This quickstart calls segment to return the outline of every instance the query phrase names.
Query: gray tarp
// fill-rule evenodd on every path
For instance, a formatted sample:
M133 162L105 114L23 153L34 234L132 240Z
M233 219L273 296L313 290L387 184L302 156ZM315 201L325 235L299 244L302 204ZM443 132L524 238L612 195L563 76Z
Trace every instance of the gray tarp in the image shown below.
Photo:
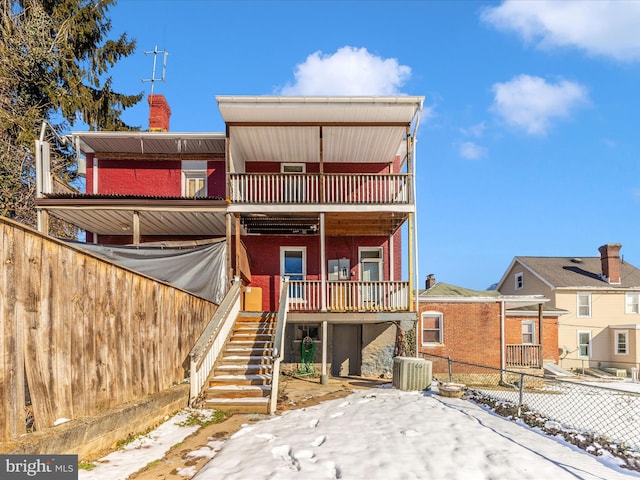
M177 246L172 242L121 246L111 245L99 245L73 241L67 242L74 246L87 250L107 260L172 285L218 304L222 303L227 287L226 262L226 242L222 240L202 245L189 245L181 244Z

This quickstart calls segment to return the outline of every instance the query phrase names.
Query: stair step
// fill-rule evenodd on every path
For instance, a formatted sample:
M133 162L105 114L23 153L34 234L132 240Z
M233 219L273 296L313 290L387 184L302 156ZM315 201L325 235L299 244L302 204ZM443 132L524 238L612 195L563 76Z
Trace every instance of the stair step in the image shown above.
M240 346L236 347L229 347L225 349L225 353L228 353L234 355L241 355L264 356L271 356L273 352L273 348L255 348L250 346L243 347Z
M217 386L209 387L205 392L205 396L207 399L238 398L243 398L268 397L271 392L271 385L219 385Z
M233 399L221 398L217 398L214 400L206 400L207 403L230 404L236 403L253 404L258 404L267 403L268 399L264 397L255 397L253 398L241 398Z
M239 339L230 339L229 343L229 347L252 347L257 348L258 346L267 347L271 347L273 344L273 340L253 340L246 338L241 338Z
M240 386L253 385L270 385L272 380L272 375L268 374L240 374L236 375L230 374L221 374L209 378L209 387L228 385L236 385Z
M275 335L267 333L243 332L238 332L234 331L232 334L232 340L236 339L239 340L245 340L249 339L260 340L265 341L272 340Z
M257 333L262 334L274 334L276 330L274 327L258 326L243 326L241 327L234 327L233 332L235 334L240 334L245 333L249 334L253 333L253 334Z
M206 399L204 402L204 407L232 413L260 413L269 414L269 397L257 397L255 398L231 399Z
M248 363L255 365L263 365L272 363L271 357L262 355L230 355L222 357L221 361L225 364L234 363L239 365L241 364L243 365Z
M271 374L272 370L272 365L252 364L239 365L235 364L223 365L219 365L214 368L214 376L225 375L252 375Z

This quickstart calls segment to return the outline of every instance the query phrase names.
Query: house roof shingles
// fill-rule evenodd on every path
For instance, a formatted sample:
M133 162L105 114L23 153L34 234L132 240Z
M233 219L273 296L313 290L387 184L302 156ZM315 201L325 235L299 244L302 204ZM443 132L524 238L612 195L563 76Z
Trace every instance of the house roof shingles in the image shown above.
M622 288L626 289L635 288L640 288L640 269L622 260L620 266L621 284L610 284L601 277L602 268L600 257L541 257L519 256L514 258L514 262L518 262L534 273L555 288Z

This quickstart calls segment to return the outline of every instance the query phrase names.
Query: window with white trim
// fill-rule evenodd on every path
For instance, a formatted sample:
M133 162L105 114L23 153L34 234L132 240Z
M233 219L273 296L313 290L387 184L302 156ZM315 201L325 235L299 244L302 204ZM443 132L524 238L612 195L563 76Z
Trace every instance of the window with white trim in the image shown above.
M522 321L522 344L535 344L535 323L532 321L526 320L528 321Z
M577 295L577 317L591 317L591 293L587 292L578 292Z
M443 344L443 315L441 312L429 311L427 312L423 312L421 318L422 344L424 346L438 344Z
M302 299L304 296L304 287L301 282L306 279L306 247L281 247L280 251L281 261L281 277L288 277L290 281L297 282L290 285L289 297L293 299Z
M592 340L591 335L591 331L580 331L580 329L577 333L578 339L577 337L578 349L578 356L582 358L591 358L591 342Z
M625 298L625 314L640 314L640 293L636 292L626 293Z
M515 274L515 283L514 287L516 291L523 288L524 284L524 279L523 274L524 273L520 272Z
M207 196L207 161L184 160L182 163L182 196L191 198Z
M306 164L302 163L282 163L281 166L281 173L305 173L306 169Z
M626 355L629 353L628 334L628 330L615 330L614 333L614 351L616 355Z

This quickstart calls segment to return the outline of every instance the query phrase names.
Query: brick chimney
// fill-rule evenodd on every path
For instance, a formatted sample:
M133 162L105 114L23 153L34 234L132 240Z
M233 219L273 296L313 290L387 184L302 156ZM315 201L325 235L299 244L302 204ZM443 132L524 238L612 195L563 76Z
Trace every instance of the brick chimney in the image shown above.
M149 131L154 132L169 132L169 121L171 114L170 108L164 96L160 94L150 94L148 97L148 101L150 109L149 118Z
M429 274L426 279L425 286L425 287L427 290L433 287L436 283L435 275L433 274Z
M609 284L621 284L620 266L621 262L619 253L621 248L621 244L606 244L598 248L601 256L602 275Z

